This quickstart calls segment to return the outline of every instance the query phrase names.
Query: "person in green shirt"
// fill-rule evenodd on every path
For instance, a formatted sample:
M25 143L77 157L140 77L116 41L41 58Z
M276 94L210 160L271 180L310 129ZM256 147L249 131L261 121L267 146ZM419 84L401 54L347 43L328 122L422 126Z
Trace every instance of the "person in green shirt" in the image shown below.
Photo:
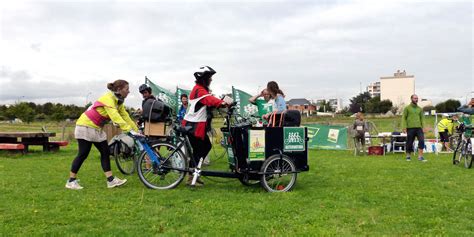
M264 115L273 111L271 98L269 97L271 96L267 89L266 88L262 90L260 94L253 96L250 99L249 97L249 102L255 105L257 104L259 117L261 117ZM259 98L262 97L263 99Z
M406 161L411 161L411 153L414 152L413 145L416 136L418 140L418 160L424 162L428 161L423 157L423 150L425 146L424 139L424 117L422 108L417 105L418 101L418 97L415 93L411 97L411 103L404 108L402 116L402 125L403 131L407 134L406 153Z

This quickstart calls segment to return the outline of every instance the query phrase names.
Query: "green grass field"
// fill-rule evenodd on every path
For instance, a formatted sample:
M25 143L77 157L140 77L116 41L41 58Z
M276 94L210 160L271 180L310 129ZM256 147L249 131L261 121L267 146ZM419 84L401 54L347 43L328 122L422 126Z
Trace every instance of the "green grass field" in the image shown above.
M224 235L228 236L255 235L433 235L474 236L474 205L472 199L474 192L471 180L474 171L451 165L450 154L427 154L428 163L406 162L403 154L379 156L354 157L351 151L335 151L311 150L309 157L310 171L299 174L296 186L292 192L276 194L267 193L260 187L245 187L237 180L220 178L204 179L206 186L196 189L190 189L183 183L174 190L159 191L146 189L136 175L127 176L128 182L125 186L110 190L106 188L105 178L101 170L98 152L94 148L79 173L80 182L85 188L79 191L66 190L64 186L71 163L77 152L77 144L73 139L71 144L55 153L43 153L40 147L32 147L32 152L25 155L0 152L0 236L17 235L146 235L166 234L171 235ZM70 124L64 128L63 124L47 123L20 124L0 124L0 131L40 131L44 124L49 131L58 133L54 140L71 139L74 126ZM399 118L370 118L380 131L391 131L397 128ZM227 167L226 158L220 158L223 150L217 147L211 152L212 164L208 169L223 169ZM353 118L311 118L304 121L309 122L339 124L352 124ZM112 159L113 172L120 177L126 176L119 174ZM216 128L223 122L217 118L214 123ZM429 124L433 124L434 118L428 118Z
M429 161L425 163L415 161L406 162L402 154L382 156L354 157L350 151L329 151L311 150L309 159L310 171L299 174L296 186L292 192L275 194L265 192L261 187L245 187L238 180L218 178L204 179L206 186L196 189L190 189L183 183L174 190L157 191L145 188L136 175L128 176L129 181L124 187L108 190L101 170L98 152L94 149L79 172L80 183L86 188L79 191L66 190L64 186L72 160L76 153L77 145L73 143L56 153L43 153L39 149L23 156L0 153L0 197L1 235L52 235L56 236L71 235L93 236L100 235L120 235L147 236L159 234L178 235L242 236L291 235L431 235L472 236L474 232L474 189L472 185L473 170L452 166L449 154L425 155ZM224 167L226 159L214 160L209 168ZM113 171L119 176L116 166L112 163ZM219 154L223 151L216 148L215 153Z

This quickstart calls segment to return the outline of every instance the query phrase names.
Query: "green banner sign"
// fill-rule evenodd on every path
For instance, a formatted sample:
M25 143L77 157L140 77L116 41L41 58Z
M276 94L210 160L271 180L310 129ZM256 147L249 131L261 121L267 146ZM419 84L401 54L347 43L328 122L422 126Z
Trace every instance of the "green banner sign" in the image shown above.
M145 79L145 83L149 85L152 89L153 94L159 99L163 101L169 107L174 110L173 113L177 112L176 107L177 109L177 101L180 99L176 97L175 93L170 92L170 91L155 84L150 80L146 77Z
M273 104L270 102L268 102L263 99L260 99L260 98L255 101L257 105L258 109L258 113L259 117L261 117L266 114L271 113L273 110Z
M249 94L243 91L236 89L232 86L232 92L234 101L237 103L237 107L239 108L239 112L241 116L245 117L249 117L253 115L258 115L258 108L257 106L250 103L249 100L252 96Z
M304 127L284 127L283 132L284 145L283 149L285 152L290 151L304 151L305 149L305 131Z
M309 140L308 144L309 148L326 149L331 149L340 150L347 149L347 128L343 126L335 126L316 124L304 124L308 129L308 136Z
M233 165L235 165L234 155L231 144L228 143L229 135L229 133L227 132L223 132L223 140L224 146L227 151L228 157L228 162Z

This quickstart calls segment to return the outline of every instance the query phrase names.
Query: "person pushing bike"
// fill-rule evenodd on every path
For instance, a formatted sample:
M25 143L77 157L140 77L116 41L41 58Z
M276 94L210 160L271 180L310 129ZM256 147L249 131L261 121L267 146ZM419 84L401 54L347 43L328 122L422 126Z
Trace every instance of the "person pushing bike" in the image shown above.
M110 154L105 131L103 131L103 127L108 121L112 121L120 126L122 131L137 134L138 129L136 125L130 117L124 106L124 101L129 93L129 83L124 80L117 80L112 83L108 83L107 87L110 91L106 93L91 105L79 118L76 123L75 132L75 137L78 142L78 153L71 166L70 177L67 181L65 187L69 189L78 190L83 188L76 179L78 171L88 156L93 144L99 150L101 158L101 162L102 168L107 179L107 187L112 188L123 185L128 180L114 177L111 170L110 161Z

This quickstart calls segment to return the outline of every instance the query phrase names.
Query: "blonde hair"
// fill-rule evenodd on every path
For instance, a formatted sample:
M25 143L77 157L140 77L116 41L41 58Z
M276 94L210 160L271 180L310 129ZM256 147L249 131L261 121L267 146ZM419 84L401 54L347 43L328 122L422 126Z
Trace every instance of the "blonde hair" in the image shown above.
M357 112L356 117L356 119L364 120L364 116L362 112Z

